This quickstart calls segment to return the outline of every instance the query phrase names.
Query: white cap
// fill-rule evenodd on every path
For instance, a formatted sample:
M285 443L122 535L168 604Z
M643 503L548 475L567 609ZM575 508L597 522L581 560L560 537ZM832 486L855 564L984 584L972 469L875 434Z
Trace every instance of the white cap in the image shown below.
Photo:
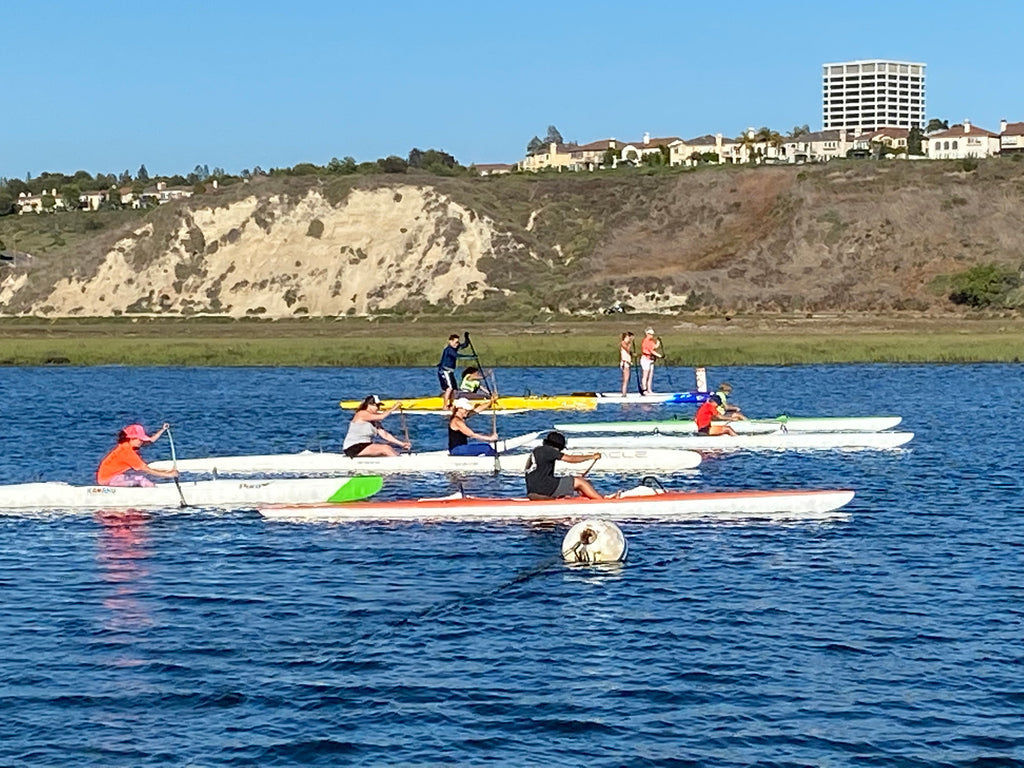
M646 329L645 333L648 334L652 335L655 333L654 332L653 328L650 328L650 327Z
M472 410L474 406L471 400L467 398L459 398L454 401L453 405L456 409L460 409Z

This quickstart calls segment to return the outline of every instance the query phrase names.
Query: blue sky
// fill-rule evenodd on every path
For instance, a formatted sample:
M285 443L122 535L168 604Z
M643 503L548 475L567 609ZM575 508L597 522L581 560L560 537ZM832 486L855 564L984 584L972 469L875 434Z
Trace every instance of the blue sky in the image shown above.
M786 134L795 124L821 128L821 64L870 57L926 62L927 115L998 131L999 120L1024 121L1023 0L991 0L976 7L942 0L843 4L781 0L763 4L575 2L521 4L477 2L347 2L343 0L123 2L119 1L7 3L0 26L0 50L7 65L0 101L0 176L19 177L44 171L118 173L145 164L151 175L190 172L198 163L237 172L352 156L361 162L392 154L405 157L412 147L443 149L463 163L516 162L530 139L555 124L566 140L638 139L644 134L688 137L718 132L734 137L748 126L767 126Z

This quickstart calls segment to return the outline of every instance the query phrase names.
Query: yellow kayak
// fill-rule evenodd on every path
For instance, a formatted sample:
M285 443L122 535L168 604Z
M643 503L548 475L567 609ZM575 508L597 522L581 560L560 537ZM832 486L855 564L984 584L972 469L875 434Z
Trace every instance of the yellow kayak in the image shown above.
M529 395L527 396L500 396L495 405L495 410L594 410L597 406L597 399L593 396L569 395ZM400 401L404 410L417 411L438 411L444 408L442 396L424 397L402 398ZM340 401L340 408L348 410L356 410L360 404L361 400ZM389 408L398 400L383 400L382 408Z

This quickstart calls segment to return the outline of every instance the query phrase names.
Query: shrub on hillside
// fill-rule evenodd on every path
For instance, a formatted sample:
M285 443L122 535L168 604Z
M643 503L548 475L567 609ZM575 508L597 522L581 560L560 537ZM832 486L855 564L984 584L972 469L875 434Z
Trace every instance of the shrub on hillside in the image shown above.
M1010 293L1021 286L1021 280L1019 272L994 264L986 264L976 266L952 276L949 297L952 302L977 308L1005 306Z

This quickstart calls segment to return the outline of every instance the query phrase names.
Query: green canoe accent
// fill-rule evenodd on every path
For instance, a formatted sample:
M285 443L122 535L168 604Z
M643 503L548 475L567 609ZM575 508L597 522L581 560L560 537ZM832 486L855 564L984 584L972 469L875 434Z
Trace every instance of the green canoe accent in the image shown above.
M326 500L330 503L342 503L360 500L370 497L379 492L383 485L383 478L379 476L358 476L349 479Z

